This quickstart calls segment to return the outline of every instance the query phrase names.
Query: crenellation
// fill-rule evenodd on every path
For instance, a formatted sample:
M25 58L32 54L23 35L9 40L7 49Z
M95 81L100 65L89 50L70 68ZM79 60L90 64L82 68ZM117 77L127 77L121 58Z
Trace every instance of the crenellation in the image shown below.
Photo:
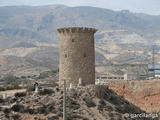
M58 31L60 33L68 33L66 34L73 33L94 33L92 34L96 33L97 29L92 28L80 27L72 27L70 28L59 28Z

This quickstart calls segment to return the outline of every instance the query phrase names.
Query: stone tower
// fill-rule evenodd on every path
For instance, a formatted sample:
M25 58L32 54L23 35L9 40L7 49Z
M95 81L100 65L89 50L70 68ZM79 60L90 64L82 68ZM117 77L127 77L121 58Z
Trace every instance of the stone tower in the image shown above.
M58 31L60 34L60 63L59 80L59 84L60 88L63 84L63 80L66 80L66 84L68 88L69 87L71 83L75 88L78 84L80 78L81 82L82 85L95 84L95 60L94 41L94 34L97 30L93 28L77 27L72 27L70 28L62 28L58 29Z

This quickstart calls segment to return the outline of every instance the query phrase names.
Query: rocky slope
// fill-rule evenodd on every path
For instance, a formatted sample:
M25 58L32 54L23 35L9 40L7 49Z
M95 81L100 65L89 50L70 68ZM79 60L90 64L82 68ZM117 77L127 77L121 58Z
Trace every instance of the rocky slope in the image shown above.
M7 60L3 57L0 57L0 67L6 64Z
M72 90L71 91L67 90L67 96L66 100L67 100L66 104L67 108L67 120L131 120L131 118L126 116L125 112L126 113L132 114L137 113L145 113L137 107L127 101L122 97L119 96L111 90L104 86L88 86L84 87L79 87L78 89ZM46 88L41 90L36 94L32 92L26 93L22 93L16 94L14 98L11 98L5 101L9 101L11 104L8 108L2 108L1 106L0 119L2 120L6 120L10 119L17 120L62 120L63 102L63 91L57 88ZM134 118L138 120L139 120L143 118L141 118ZM148 119L146 117L142 119L146 120ZM3 99L0 103L4 103Z

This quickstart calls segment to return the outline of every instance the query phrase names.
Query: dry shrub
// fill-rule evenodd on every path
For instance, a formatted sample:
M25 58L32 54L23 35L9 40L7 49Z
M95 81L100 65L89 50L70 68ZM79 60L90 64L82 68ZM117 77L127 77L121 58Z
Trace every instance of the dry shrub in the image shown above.
M59 85L54 81L52 79L49 83L49 87L53 87L53 88Z
M39 93L41 95L47 95L48 94L49 95L55 92L51 89L42 89L44 90L40 90Z
M108 94L109 95L108 91L109 93L108 87L104 85L96 85L95 88L95 94L98 98L103 99L107 99Z
M23 112L24 110L24 106L20 104L16 104L12 106L11 110L13 110L15 112Z
M12 115L13 120L20 120L20 115L19 114L16 114Z
M87 107L96 107L96 104L89 98L85 98L83 99L86 103Z
M27 92L31 92L35 90L34 86L32 85L28 85L27 88Z
M15 93L15 97L25 97L26 96L26 92L18 92L20 93Z
M4 113L8 115L10 113L10 109L9 108L5 108L3 111Z

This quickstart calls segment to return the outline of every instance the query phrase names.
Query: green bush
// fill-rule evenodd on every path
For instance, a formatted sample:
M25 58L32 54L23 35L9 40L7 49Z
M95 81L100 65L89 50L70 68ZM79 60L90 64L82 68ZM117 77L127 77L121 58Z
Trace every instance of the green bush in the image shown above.
M21 89L21 88L16 82L14 85L13 83L13 88L16 89Z
M5 91L6 89L7 88L1 87L0 86L0 91Z
M0 87L0 91L12 90L17 89L21 89L21 87L16 83L13 84L5 87Z
M12 90L17 89L21 89L21 87L16 83L14 84L13 84L9 86L7 86L6 90Z

